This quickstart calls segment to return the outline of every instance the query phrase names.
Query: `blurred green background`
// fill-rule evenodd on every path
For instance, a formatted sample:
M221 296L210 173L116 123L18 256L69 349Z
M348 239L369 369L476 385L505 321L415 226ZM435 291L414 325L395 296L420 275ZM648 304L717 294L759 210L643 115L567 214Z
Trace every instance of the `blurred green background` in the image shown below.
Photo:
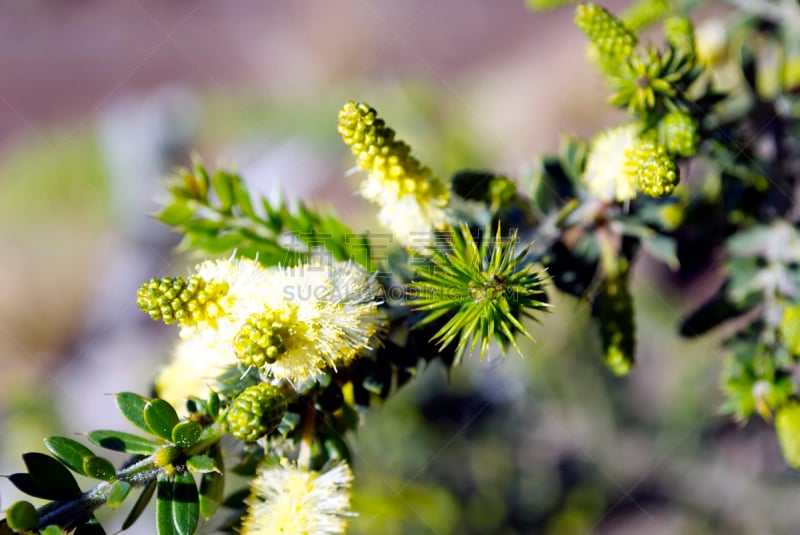
M334 209L356 230L375 228L372 209L354 194L359 179L346 176L353 163L335 130L337 110L349 99L368 101L442 178L462 168L491 169L519 178L538 153L555 150L562 132L585 137L613 120L602 82L584 59L584 41L572 25L570 9L547 14L529 13L523 1L439 0L307 0L214 2L187 0L52 1L9 0L0 4L0 295L0 474L19 470L22 451L43 451L44 436L123 426L107 393L128 390L146 393L175 333L152 323L134 307L135 287L152 276L180 272L194 259L174 255L177 238L147 216L156 211L165 175L197 153L210 165L225 164L241 170L254 192L309 200ZM644 256L634 266L640 362L628 378L616 379L603 367L586 303L555 297L556 311L531 329L538 341L505 358L468 359L448 377L435 365L369 417L353 441L355 476L353 534L797 533L800 527L800 478L784 466L773 432L759 421L740 429L718 413L721 356L715 336L684 342L674 333L679 316L717 289L713 272L682 280ZM0 478L0 511L20 496ZM146 517L131 531L152 533Z

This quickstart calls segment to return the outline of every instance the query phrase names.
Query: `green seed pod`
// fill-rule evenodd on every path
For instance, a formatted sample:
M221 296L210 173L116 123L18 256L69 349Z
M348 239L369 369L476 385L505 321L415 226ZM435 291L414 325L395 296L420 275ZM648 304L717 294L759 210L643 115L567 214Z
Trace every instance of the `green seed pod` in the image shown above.
M796 401L790 401L778 410L775 417L775 427L780 446L786 463L793 468L800 470L800 402Z
M180 277L174 277L154 278L144 283L137 291L137 305L154 320L170 324L177 322L185 326L190 326L202 321L211 321L219 310L216 304L217 300L226 294L228 289L227 284L223 283L210 284L197 276L193 276L186 280Z
M248 388L234 400L225 417L225 430L236 438L248 442L253 442L275 430L280 423L288 407L287 401L280 389L267 383L261 383Z
M636 331L633 301L627 285L627 274L620 274L619 276L608 280L594 299L592 313L598 328L604 353L604 359L606 364L616 376L624 376L629 372L635 360Z
M683 157L689 157L693 155L697 152L699 141L698 122L690 115L682 111L672 111L665 116L659 124L658 129L659 138L668 153L677 155Z
M680 179L679 170L673 159L668 156L664 147L650 140L641 140L631 148L627 158L626 166L629 173L636 178L639 188L646 194L652 197L660 197L671 194Z

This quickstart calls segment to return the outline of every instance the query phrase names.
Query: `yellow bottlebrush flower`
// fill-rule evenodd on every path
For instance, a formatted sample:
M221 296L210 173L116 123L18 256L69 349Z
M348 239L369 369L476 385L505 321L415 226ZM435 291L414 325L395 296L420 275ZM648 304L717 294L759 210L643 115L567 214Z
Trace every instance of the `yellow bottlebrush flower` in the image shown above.
M267 269L253 261L243 259L210 261L200 264L187 282L180 278L151 280L139 290L139 306L155 319L176 319L181 326L181 337L199 340L195 343L225 356L218 360L227 363L228 355L235 355L244 365L257 367L266 375L300 382L320 373L325 368L346 365L371 346L384 325L384 317L378 308L380 285L355 263L341 262L330 265ZM211 298L201 291L189 292L186 288L216 288Z
M354 515L350 510L350 489L353 477L349 466L343 462L324 472L304 471L285 460L280 466L262 467L251 485L251 493L247 501L248 511L241 528L242 535L274 535L278 534L301 535L331 535L345 533L349 517Z
M155 382L158 396L172 404L180 412L186 412L186 401L191 397L206 399L210 394L216 383L216 379L229 367L238 364L234 353L229 347L222 345L209 345L200 337L179 340L173 352L172 359L159 373Z
M584 172L584 182L593 196L605 201L625 201L636 197L637 177L630 172L628 161L631 152L639 137L639 127L634 124L627 124L600 132L591 142Z
M404 245L415 247L421 243L424 247L430 242L433 230L445 228L449 220L446 210L450 195L449 189L441 180L434 176L430 168L422 164L411 155L410 147L402 141L395 139L395 132L380 119L374 109L364 103L349 102L340 110L338 129L345 143L357 158L358 166L369 174L359 188L362 196L380 206L378 217L382 224L388 227Z
M329 266L302 266L294 268L269 270L254 299L258 303L241 322L232 342L236 354L243 364L256 367L271 376L301 382L322 372L324 368L345 365L370 348L383 328L385 319L378 307L378 298L381 292L379 284L355 263L340 262Z

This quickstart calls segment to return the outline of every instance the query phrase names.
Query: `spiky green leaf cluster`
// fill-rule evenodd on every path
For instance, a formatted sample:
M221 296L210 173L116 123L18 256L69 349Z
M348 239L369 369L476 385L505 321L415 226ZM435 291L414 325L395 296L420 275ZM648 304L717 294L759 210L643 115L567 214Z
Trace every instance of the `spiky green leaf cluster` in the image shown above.
M660 53L655 47L649 47L642 53L632 54L623 61L611 83L617 89L610 100L611 104L628 110L631 114L643 117L651 112L676 108L682 101L684 92L700 73L694 66L693 56L678 54L671 47Z
M186 250L196 250L215 255L235 253L239 256L258 259L264 265L293 265L304 262L322 250L337 260L352 260L372 270L372 259L369 241L364 235L353 232L333 214L327 214L300 201L292 209L285 203L274 204L264 197L255 203L241 177L237 174L222 170L210 174L202 164L196 163L192 169L181 169L172 180L170 191L171 198L157 217L162 222L173 227L184 236L180 247Z
M519 350L516 340L516 333L532 338L520 320L524 317L535 318L532 312L545 310L548 306L543 288L543 274L537 271L526 258L527 248L517 252L517 231L504 238L498 226L494 240L487 232L479 247L466 225L450 234L449 250L432 250L430 258L430 266L418 272L418 279L410 285L414 296L411 303L414 308L427 313L417 326L427 325L441 318L448 319L433 337L443 348L457 341L456 354L460 357L468 347L471 352L479 347L481 359L488 353L490 341L496 340L505 351L510 344Z

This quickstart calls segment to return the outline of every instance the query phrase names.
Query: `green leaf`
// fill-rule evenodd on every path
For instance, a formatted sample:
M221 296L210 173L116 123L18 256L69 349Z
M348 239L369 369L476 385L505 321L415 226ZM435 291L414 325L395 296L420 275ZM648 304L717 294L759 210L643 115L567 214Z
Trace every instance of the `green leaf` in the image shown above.
M157 530L158 535L178 535L173 517L173 510L174 490L172 482L164 475L159 475L157 483L156 512Z
M203 455L195 455L186 460L186 465L190 472L195 473L205 473L217 471L217 466L215 460L210 457Z
M88 437L90 441L99 446L110 450L124 452L133 454L150 455L159 449L160 445L154 443L149 439L123 432L110 430L96 430L89 433Z
M95 455L90 449L74 440L66 437L55 436L47 438L44 442L47 448L53 455L65 465L74 471L80 474L85 475L83 463L85 457L94 457Z
M30 502L24 501L17 501L10 506L6 512L6 520L9 527L13 530L22 532L34 530L39 527L36 509Z
M175 410L167 401L160 399L155 399L145 404L143 412L144 420L152 433L168 441L172 441L172 429L179 423L179 419Z
M106 481L110 481L116 478L116 467L108 460L98 456L84 458L84 463L83 467L86 475L92 478Z
M238 206L244 216L253 219L256 217L252 204L249 193L240 178L233 181L233 195L235 204Z
M200 514L205 518L211 518L222 503L224 487L223 461L220 447L216 444L210 451L213 460L218 471L210 472L203 474L201 478L199 501Z
M199 499L197 487L192 474L187 471L176 475L173 482L172 514L176 530L181 535L193 535L197 527L199 520Z
M136 394L128 392L122 392L115 396L116 402L119 409L127 420L140 429L150 433L150 430L144 419L144 408L148 400Z
M202 432L203 428L199 423L191 421L178 423L172 430L172 439L173 443L182 448L188 448L196 443Z
M15 473L8 476L9 481L19 490L24 493L33 497L50 500L57 498L34 482L33 478L27 473Z
M219 199L221 206L221 210L225 212L229 211L233 203L233 197L234 193L233 186L234 177L226 172L222 171L216 171L212 178L212 186Z
M39 535L62 535L62 531L60 527L56 525L49 525L39 531ZM0 534L2 534L2 530L0 530Z
M126 530L132 526L140 516L147 506L153 495L156 489L157 484L155 480L150 480L145 485L143 491L142 491L129 514L123 523L121 529L122 531Z
M159 221L171 226L176 226L188 220L193 216L194 212L193 208L185 201L181 199L182 200L177 200L162 210L156 217Z
M132 487L131 483L121 480L117 480L112 485L106 501L106 505L112 508L115 508L121 505L125 500L129 494Z
M671 237L660 235L655 235L642 241L642 245L647 252L656 259L665 263L671 270L676 271L680 266L677 254L677 242Z
M68 500L79 497L82 492L75 479L66 467L55 459L47 455L35 452L30 452L23 455L23 460L33 481L40 487L44 489L54 497L50 499Z
M219 416L220 408L220 400L219 396L216 392L212 392L209 398L207 406L208 414L213 420L217 420Z

